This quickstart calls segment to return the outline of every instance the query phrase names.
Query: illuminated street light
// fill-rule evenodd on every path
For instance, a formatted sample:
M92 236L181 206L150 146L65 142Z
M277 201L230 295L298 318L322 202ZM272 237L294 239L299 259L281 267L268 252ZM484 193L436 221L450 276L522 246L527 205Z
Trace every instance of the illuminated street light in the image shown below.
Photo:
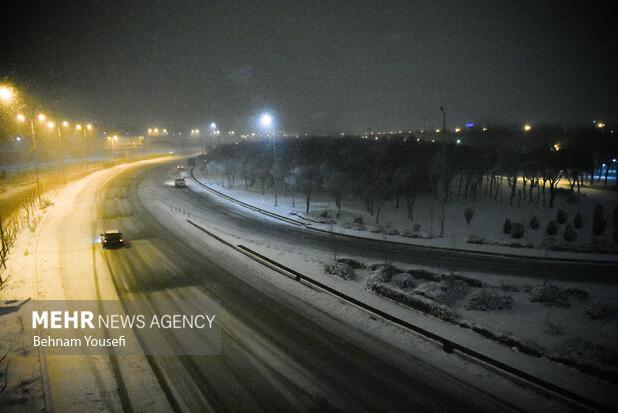
M599 122L596 124L597 128L602 129L605 127L605 123L601 122Z
M25 115L24 115L20 113L16 116L16 118L18 122L22 122L22 123L26 121L26 119Z
M524 125L524 131L527 132L531 130L532 128L533 127L529 124L525 124L527 125Z
M86 127L89 131L92 130L93 126L92 128L92 124L87 124Z
M46 120L46 116L42 113L38 115L37 118L40 122L44 122Z
M68 127L69 125L70 124L66 121L63 121L62 123L63 127Z
M487 127L483 127L482 129L485 133L488 129Z
M555 144L554 143L553 148L555 151L559 151L560 150L560 146L559 144Z
M461 139L457 139L456 142L458 145L461 144Z
M12 103L15 96L15 93L12 87L8 86L0 86L0 101L4 104L8 104Z
M455 133L460 133L461 132L461 128L455 128Z
M259 121L260 126L264 128L269 128L272 126L273 122L273 117L269 113L265 113L260 116Z
M212 122L210 125L210 129L214 130L217 127L215 122Z
M55 123L51 121L50 120L47 124L47 127L51 129L55 127Z
M440 133L440 129L436 129L435 131L436 133Z

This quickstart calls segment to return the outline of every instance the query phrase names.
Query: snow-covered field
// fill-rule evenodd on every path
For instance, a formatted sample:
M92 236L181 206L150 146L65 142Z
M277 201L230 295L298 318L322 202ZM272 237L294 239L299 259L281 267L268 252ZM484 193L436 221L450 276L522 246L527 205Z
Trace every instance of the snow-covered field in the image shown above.
M555 281L481 273L454 273L468 282L449 282L451 272L442 268L423 268L411 262L389 262L401 272L422 270L432 273L443 280L430 280L411 275L409 284L390 285L406 295L425 302L433 307L444 308L455 316L450 322L395 300L378 294L370 288L372 278L384 263L384 257L336 257L354 259L367 267L354 269L352 277L348 280L326 272L325 266L333 263L335 252L282 242L268 235L235 231L218 222L209 222L208 211L201 211L190 205L184 205L184 214L189 213L192 219L234 243L240 244L373 306L440 335L555 383L601 399L607 399L616 389L606 381L608 375L615 375L617 370L616 345L618 334L618 287L592 283ZM507 306L501 310L468 304L482 292L501 297L506 296ZM557 291L557 298L539 299L543 286L549 287L548 292ZM190 190L215 195L194 183L189 183ZM273 218L254 212L247 212L259 219L272 220ZM229 201L229 207L247 210ZM187 216L177 212L180 223ZM586 370L587 365L592 365L595 371ZM263 205L267 205L269 200L263 200ZM483 304L489 300L481 298ZM580 369L572 367L576 363Z
M440 237L441 223L441 204L432 197L420 195L413 208L413 221L408 218L404 198L400 200L399 209L394 201L385 203L380 213L379 224L375 223L377 217L371 215L360 200L353 196L344 197L340 216L336 217L337 211L334 201L325 194L313 194L309 214L305 214L305 197L301 194L278 194L277 206L274 205L274 195L271 189L263 194L256 188L245 189L241 182L230 188L222 185L218 177L194 167L195 178L216 190L248 204L300 221L319 229L357 236L423 245L519 255L606 260L618 261L618 244L612 241L612 226L614 210L618 207L618 193L598 187L584 187L576 203L570 205L566 196L557 195L554 208L542 207L542 195L537 205L537 191L533 190L532 203L527 190L525 199L515 196L513 207L509 205L509 188L503 183L498 200L489 200L481 196L476 204L455 195L445 208L444 236ZM593 210L598 203L603 205L607 227L602 235L597 237L592 233ZM502 231L506 217L513 223L522 223L526 229L521 239L515 239ZM572 225L577 212L583 217L583 224L576 232L576 239L570 243L563 239L563 233L568 224ZM559 210L563 210L567 217L565 224L559 224L558 233L553 237L547 236L546 229L549 222L555 220ZM475 211L469 225L465 222L464 211L468 207ZM529 223L536 216L540 225L534 230ZM469 243L471 239L481 240L482 243Z

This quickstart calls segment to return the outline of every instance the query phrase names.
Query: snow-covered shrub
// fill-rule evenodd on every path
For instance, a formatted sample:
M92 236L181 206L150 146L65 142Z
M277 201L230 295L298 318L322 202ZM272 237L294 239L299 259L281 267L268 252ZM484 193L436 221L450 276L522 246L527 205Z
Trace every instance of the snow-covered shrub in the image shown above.
M561 307L566 308L570 308L570 304L568 298L568 294L566 294L564 290L557 286L549 284L543 286L534 288L532 290L530 293L530 302L538 302L544 305L551 306Z
M571 225L567 225L564 230L563 233L563 238L568 242L573 242L577 238L577 234L575 230Z
M532 229L538 229L540 225L540 223L539 219L535 216L534 215L531 219L529 224Z
M602 303L595 303L592 307L585 311L585 315L591 319L591 320L595 320L607 318L613 313L613 309L607 305Z
M389 235L399 235L399 231L398 230L393 228L390 228L386 230L386 234Z
M604 210L602 204L597 204L594 210L593 217L593 233L596 237L602 235L605 230L607 226L607 222L604 215Z
M380 226L381 225L376 225L369 231L373 233L377 233L381 234L385 232L385 231L384 227Z
M469 225L474 215L474 211L473 209L468 207L464 211L464 217L466 221L466 225L467 223Z
M546 229L546 231L547 235L551 236L555 236L558 232L559 227L557 222L555 221L550 221L547 226Z
M511 222L509 218L506 218L504 223L503 226L503 233L508 234L511 232L512 227Z
M560 224L564 224L567 220L568 217L566 212L564 210L560 209L559 209L556 215L556 221Z
M353 219L353 223L363 225L364 221L363 223L363 218L361 217L356 217Z
M382 282L386 283L390 282L393 275L402 272L401 270L397 268L387 264L382 264L376 265L374 264L371 268L374 272L372 279Z
M335 262L333 263L328 263L324 265L324 272L330 274L337 276L345 280L351 280L354 276L354 271L352 267L348 264L343 262Z
M421 224L417 223L415 225L414 223L413 229L415 232L419 232L421 229Z
M443 320L454 323L458 321L460 317L457 313L446 306L430 301L393 287L388 284L373 280L368 281L368 288L372 291L380 295L398 302Z
M518 239L522 238L525 232L525 228L523 224L519 223L512 223L511 225L511 229L510 233L512 238L517 239Z
M473 292L466 303L465 308L469 310L486 311L511 309L513 305L513 297L495 289L484 288Z
M400 273L394 274L391 278L390 283L394 286L401 289L413 288L416 284L414 277L408 273L404 272L405 273Z
M365 264L355 259L348 257L339 257L335 260L338 262L344 263L349 265L350 266L354 269L362 269L367 268Z
M320 219L321 218L330 218L331 216L329 211L327 210L325 210L323 211L319 214Z
M407 238L416 238L418 235L412 231L408 229L404 230L403 230L400 235Z
M453 279L445 279L438 283L432 282L428 282L421 285L414 290L415 293L440 303L443 304L450 304L464 297L468 292L470 287L462 281Z
M578 229L582 228L583 224L583 218L582 214L578 211L575 216L573 220L573 226L577 229Z

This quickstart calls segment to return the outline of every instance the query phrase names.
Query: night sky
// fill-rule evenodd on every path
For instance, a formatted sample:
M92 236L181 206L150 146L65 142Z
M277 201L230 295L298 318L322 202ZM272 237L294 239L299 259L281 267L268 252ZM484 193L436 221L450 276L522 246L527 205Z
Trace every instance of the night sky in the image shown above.
M0 49L0 76L16 82L49 106L67 115L94 117L108 124L131 125L139 129L158 124L173 128L203 127L213 119L224 129L250 129L249 119L263 109L273 111L281 127L296 132L362 131L368 128L417 128L441 123L440 105L446 106L452 128L467 121L588 123L595 119L616 121L616 36L610 2L530 1L281 1L217 1L89 2L52 0L42 3L28 1L11 2L19 8L10 11L3 4Z

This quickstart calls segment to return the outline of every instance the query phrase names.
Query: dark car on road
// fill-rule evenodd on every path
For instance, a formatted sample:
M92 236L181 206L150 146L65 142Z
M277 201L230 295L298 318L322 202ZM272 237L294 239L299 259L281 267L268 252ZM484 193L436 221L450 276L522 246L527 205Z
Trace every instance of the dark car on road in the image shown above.
M122 233L115 229L107 230L104 233L100 234L103 247L106 248L115 248L124 246L124 241Z

